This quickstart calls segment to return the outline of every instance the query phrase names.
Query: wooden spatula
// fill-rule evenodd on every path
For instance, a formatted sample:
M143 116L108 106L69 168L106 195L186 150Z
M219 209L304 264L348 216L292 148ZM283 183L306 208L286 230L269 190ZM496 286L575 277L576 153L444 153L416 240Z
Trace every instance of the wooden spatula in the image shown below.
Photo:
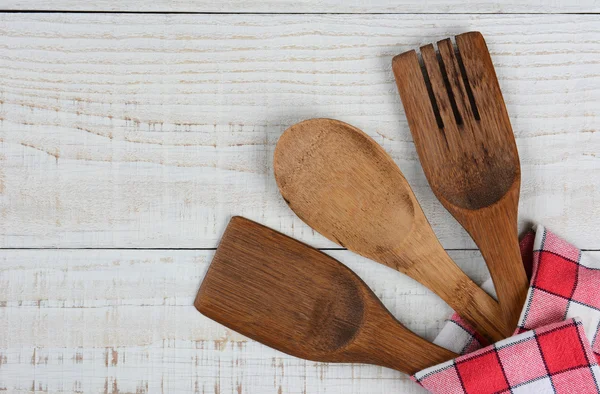
M479 332L495 342L511 334L511 330L504 324L497 302L465 275L446 253L433 232L406 180L394 162L378 144L359 129L339 121L328 119L312 119L295 125L286 130L277 144L274 161L275 176L280 190L287 203L302 220L329 239L357 253L405 273L431 289L443 299Z
M510 327L515 328L528 290L528 282L522 262L518 243L517 214L520 184L520 167L516 143L491 59L484 39L478 31L456 36L457 49L448 38L437 43L438 53L432 44L421 47L422 66L415 51L409 51L393 58L393 70L415 144L425 173L435 195L470 234L478 246L489 268L500 303Z
M250 338L288 354L313 361L369 363L394 369L410 374L453 358L456 354L424 340L400 324L385 308L363 281L353 272L338 261L311 247L252 221L235 216L229 223L196 298L195 307L204 315Z

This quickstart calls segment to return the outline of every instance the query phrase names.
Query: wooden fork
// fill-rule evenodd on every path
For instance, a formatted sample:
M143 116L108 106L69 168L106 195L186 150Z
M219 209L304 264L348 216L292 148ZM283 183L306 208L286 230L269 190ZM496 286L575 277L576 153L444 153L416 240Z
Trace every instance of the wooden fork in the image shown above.
M478 32L470 32L456 36L456 50L450 39L437 42L438 53L432 44L421 47L422 65L415 50L394 57L392 65L398 88L421 163L432 190L440 201L469 233L478 246L489 268L506 323L516 327L528 288L528 281L522 263L518 243L517 214L520 184L520 165L514 136L492 62L483 36Z

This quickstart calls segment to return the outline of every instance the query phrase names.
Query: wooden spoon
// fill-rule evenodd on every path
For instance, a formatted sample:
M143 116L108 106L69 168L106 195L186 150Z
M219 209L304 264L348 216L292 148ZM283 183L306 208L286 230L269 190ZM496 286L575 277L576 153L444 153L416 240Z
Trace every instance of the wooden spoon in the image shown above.
M510 327L515 328L523 306L529 285L522 262L518 241L517 214L520 184L520 166L514 135L486 43L479 32L471 32L456 36L457 50L449 39L437 42L438 54L432 44L420 48L424 66L420 66L416 51L409 51L393 58L393 69L410 128L425 174L436 196L470 234L480 249L490 271L500 304Z
M230 221L195 300L195 307L204 315L250 338L288 354L313 361L334 362L356 362L374 364L398 370L410 374L458 356L419 337L400 324L385 308L363 281L353 272L338 261L311 247L261 225L240 217L234 217Z
M503 322L497 302L466 276L447 254L437 239L405 178L388 154L370 137L355 127L333 119L313 119L296 124L284 132L276 146L274 162L275 176L280 190L286 202L302 220L329 239L357 253L405 273L434 291L478 331L492 341L497 341L511 334L511 330Z

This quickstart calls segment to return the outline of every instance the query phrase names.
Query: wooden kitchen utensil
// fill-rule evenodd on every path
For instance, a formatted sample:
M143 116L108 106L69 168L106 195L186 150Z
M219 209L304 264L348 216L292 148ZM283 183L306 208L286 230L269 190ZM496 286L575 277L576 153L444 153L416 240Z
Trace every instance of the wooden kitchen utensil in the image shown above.
M393 58L393 70L420 161L432 189L439 200L469 233L478 246L489 268L497 294L507 322L514 329L519 318L528 289L528 282L522 262L518 241L517 214L520 184L520 165L514 136L492 62L484 39L478 31L456 36L457 50L449 39L437 42L438 54L432 44L421 47L422 66L415 51L406 52Z
M504 324L497 302L465 275L446 253L433 232L406 180L392 159L373 139L355 127L333 119L313 119L296 124L284 132L276 146L274 162L275 176L280 190L286 202L303 221L331 240L357 253L405 273L434 291L479 332L494 342L511 334L510 328Z
M250 338L288 354L313 361L336 362L356 362L373 364L391 368L410 374L458 356L419 337L400 324L386 309L364 282L353 272L338 261L311 247L275 231L244 218L234 217L230 221L195 300L195 307L204 315Z

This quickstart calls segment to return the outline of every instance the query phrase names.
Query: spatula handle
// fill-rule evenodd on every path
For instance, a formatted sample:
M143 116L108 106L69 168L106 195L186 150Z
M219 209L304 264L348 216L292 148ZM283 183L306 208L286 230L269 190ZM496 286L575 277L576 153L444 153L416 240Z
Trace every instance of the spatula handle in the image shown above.
M351 358L356 360L397 370L411 375L424 369L452 359L459 355L430 342L414 334L400 323L382 307L371 309L365 319L361 337L352 343L346 351L346 355L352 354Z

